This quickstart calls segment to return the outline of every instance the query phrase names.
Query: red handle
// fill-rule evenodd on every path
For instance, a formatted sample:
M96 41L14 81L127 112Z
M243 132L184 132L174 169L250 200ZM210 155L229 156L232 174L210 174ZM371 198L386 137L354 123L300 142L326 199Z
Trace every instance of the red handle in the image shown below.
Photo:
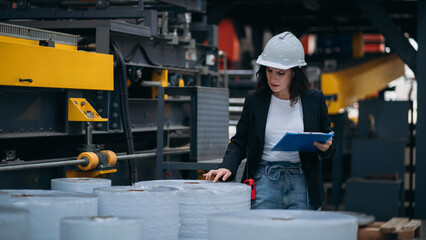
M244 183L251 187L251 200L257 199L256 198L255 184L253 179L248 179L244 181Z

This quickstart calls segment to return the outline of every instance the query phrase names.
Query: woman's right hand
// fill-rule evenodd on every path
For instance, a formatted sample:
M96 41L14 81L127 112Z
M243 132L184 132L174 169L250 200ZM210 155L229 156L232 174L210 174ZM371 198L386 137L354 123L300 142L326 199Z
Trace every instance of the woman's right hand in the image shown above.
M214 178L213 182L217 182L222 176L222 181L226 181L232 174L233 173L229 170L225 168L220 168L216 170L211 170L207 173L202 175L205 176L206 180L211 180L212 176L214 176Z

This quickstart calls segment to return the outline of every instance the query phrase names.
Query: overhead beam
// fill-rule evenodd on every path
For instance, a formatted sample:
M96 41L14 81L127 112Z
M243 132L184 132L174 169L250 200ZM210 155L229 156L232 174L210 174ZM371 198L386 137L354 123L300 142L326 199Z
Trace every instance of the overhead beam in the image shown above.
M358 2L358 6L367 16L373 24L378 30L385 38L391 48L396 51L403 61L409 66L412 71L416 74L417 70L417 54L415 49L411 45L408 40L401 31L387 15L382 8L378 3L373 2L361 1L363 2Z
M234 5L227 3L225 4L221 4L211 5L207 7L207 22L210 24L214 24L218 25L224 18L226 18L231 11L234 6Z
M417 62L423 64L418 66L416 77L417 81L417 113L416 136L416 161L415 172L416 176L415 183L415 213L414 211L415 218L422 219L426 219L426 148L423 146L426 146L426 111L425 107L426 103L426 68L423 66L426 61L426 0L418 0L418 12L417 35L418 50L417 55Z

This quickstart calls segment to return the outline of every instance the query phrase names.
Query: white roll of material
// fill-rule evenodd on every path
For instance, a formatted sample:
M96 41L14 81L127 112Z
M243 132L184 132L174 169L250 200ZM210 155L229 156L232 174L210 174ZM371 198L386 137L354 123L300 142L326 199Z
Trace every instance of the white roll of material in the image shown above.
M91 194L69 193L50 190L2 190L0 191L12 193L11 201L14 206L28 210L30 212L29 221L29 239L34 240L57 240L60 236L60 219L64 217L77 216L90 216L97 215L97 195Z
M29 212L26 210L10 206L0 206L0 239L9 240L28 240L29 234L28 232L29 228Z
M55 179L51 179L51 189L54 190L69 192L89 193L93 193L93 189L95 188L102 187L110 187L111 185L111 180L109 179L97 178L59 178Z
M97 188L94 190L99 199L99 215L125 217L136 217L143 221L143 239L148 240L171 240L178 239L178 229L179 225L178 212L178 191L176 188L164 187L150 187L142 188L130 186L114 186L106 188Z
M209 215L209 219L208 240L229 240L242 239L247 240L270 239L314 240L328 240L332 239L347 240L357 240L357 219L352 216L337 213L303 210L275 210L256 210Z
M153 181L144 181L135 183L135 186L143 187L150 186L171 186L179 189L179 219L180 223L179 234L179 239L184 240L207 239L208 231L208 214L232 211L244 211L250 209L251 195L251 188L244 184L232 182L223 182L213 183L212 181L200 180L155 180Z
M130 218L107 216L93 216L91 217L75 217L63 218L61 221L61 240L94 240L98 239L107 240L141 240L143 235L142 226L142 220L135 218Z
M8 192L0 192L0 206L10 206L11 204L11 194Z

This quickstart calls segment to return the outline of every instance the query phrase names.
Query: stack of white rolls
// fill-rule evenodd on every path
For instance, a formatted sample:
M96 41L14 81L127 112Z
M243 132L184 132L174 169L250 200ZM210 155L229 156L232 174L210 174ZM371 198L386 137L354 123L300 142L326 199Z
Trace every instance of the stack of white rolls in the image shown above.
M174 187L179 189L179 222L180 220L179 237L180 240L198 239L207 239L208 228L207 224L208 220L207 218L208 214L225 212L230 211L242 211L250 209L250 195L251 188L244 184L239 183L223 182L213 183L212 181L200 180L155 180L153 181L143 181L135 183L136 187L159 186L167 186Z
M26 210L18 208L11 206L0 206L0 239L9 240L29 240L29 212Z
M94 191L97 195L99 199L99 215L125 217L133 217L141 219L143 223L143 239L148 240L173 240L178 238L178 228L179 224L178 215L178 189L169 187L148 187L142 188L130 186L115 186L104 188L96 188Z
M60 219L64 217L75 216L90 216L97 215L97 199L96 195L90 194L69 193L49 190L1 190L0 192L8 192L12 194L11 202L13 206L25 209L30 212L29 219L29 239L34 240L55 240L59 239L60 233Z
M0 192L0 206L7 206L11 205L11 193L7 192Z
M327 240L331 239L348 240L357 240L357 219L352 216L337 213L303 210L257 210L234 212L210 215L209 218L208 240L226 240L243 239L247 240L270 239L314 240Z
M117 217L109 216L93 216L91 217L73 217L63 218L61 221L61 240L94 240L98 239L107 240L141 240L143 236L142 224L142 220L134 218Z
M54 190L69 192L89 193L93 193L93 189L95 188L102 187L110 187L111 185L111 181L110 179L98 178L59 178L55 179L51 179L51 189Z

